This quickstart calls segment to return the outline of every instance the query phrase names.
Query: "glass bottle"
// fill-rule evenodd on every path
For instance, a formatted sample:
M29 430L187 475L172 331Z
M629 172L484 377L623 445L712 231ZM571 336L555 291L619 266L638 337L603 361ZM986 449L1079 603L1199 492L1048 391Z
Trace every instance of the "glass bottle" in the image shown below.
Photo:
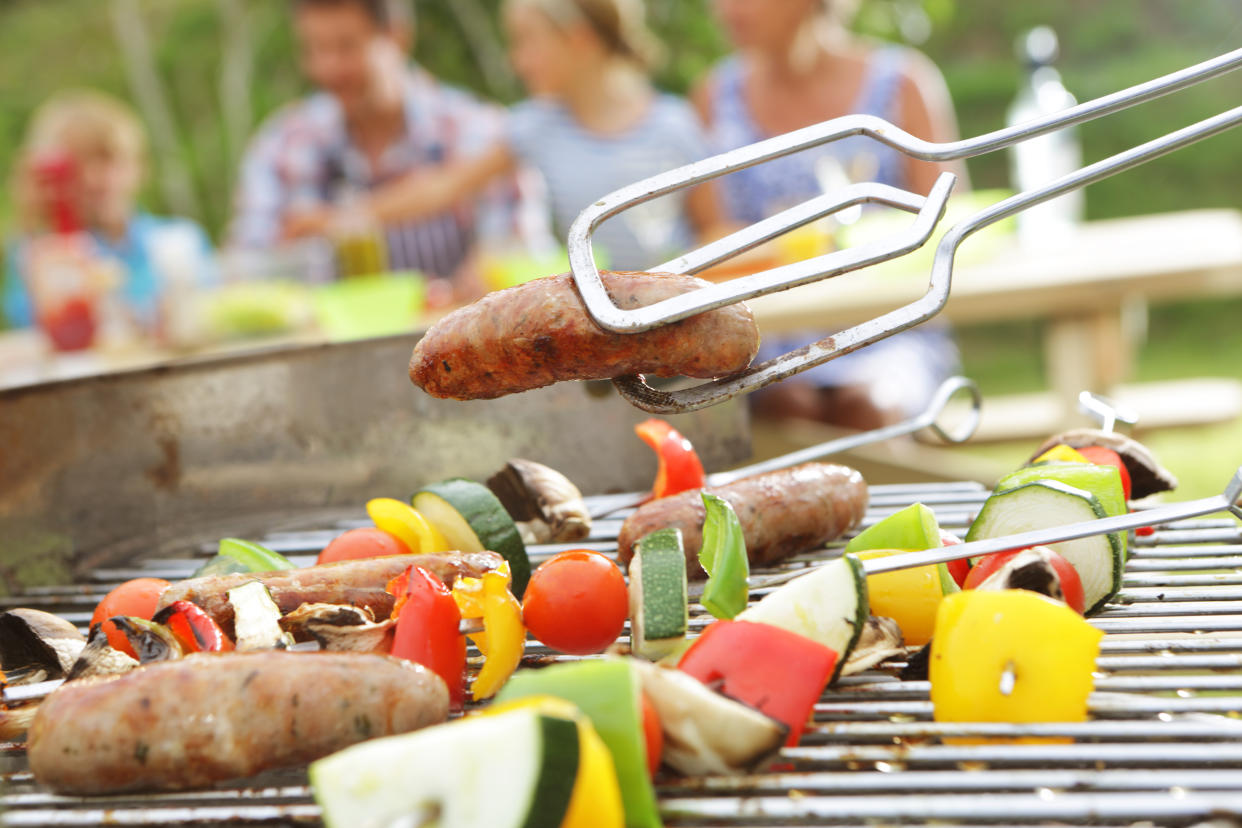
M1012 126L1051 114L1076 105L1076 99L1062 84L1059 73L1053 65L1058 55L1058 37L1050 27L1041 26L1030 30L1018 40L1017 53L1024 66L1024 78L1007 114L1007 124ZM1019 191L1037 188L1078 169L1081 165L1082 155L1076 129L1071 127L1021 142L1010 149L1011 184ZM1024 245L1040 244L1069 233L1083 217L1084 199L1082 190L1077 190L1022 211L1017 217L1019 239Z

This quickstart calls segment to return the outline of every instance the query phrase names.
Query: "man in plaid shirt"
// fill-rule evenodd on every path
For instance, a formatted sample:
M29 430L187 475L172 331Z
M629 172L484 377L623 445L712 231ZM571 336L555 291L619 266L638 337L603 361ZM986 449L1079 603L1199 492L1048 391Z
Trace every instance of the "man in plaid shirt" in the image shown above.
M493 145L503 134L503 111L438 82L422 69L408 66L405 56L412 29L412 12L404 0L294 0L294 17L304 71L320 91L275 113L255 136L242 164L231 242L240 247L263 248L294 238L345 231L331 225L355 197L419 168L471 156ZM511 183L497 187L479 199L460 203L426 220L382 227L389 269L415 269L434 277L458 277L477 238L507 239L515 228L517 188ZM359 214L357 223L366 227L368 217Z

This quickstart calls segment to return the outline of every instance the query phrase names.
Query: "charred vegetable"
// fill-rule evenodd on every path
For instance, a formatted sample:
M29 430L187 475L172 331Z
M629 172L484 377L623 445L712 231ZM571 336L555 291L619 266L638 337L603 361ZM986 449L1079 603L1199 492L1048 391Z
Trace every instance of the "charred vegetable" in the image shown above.
M871 616L864 625L860 636L841 671L840 675L853 675L864 671L888 659L906 654L902 631L897 622L891 618L879 616Z
M167 626L141 618L124 616L117 616L110 619L126 637L137 656L140 664L178 659L184 656L185 652L180 643Z
M38 709L38 704L28 704L23 706L10 709L0 708L0 741L14 741L22 739L33 721Z
M72 624L52 614L32 609L15 609L0 614L0 669L7 684L20 684L62 678L71 667L86 645L86 640Z
M497 497L515 522L523 541L528 544L573 542L585 539L590 533L591 519L580 491L569 479L554 469L530 460L514 458L500 471L487 480L487 486Z
M391 646L392 630L396 623L392 618L376 622L368 609L345 605L315 603L302 606L280 619L280 627L299 641L315 640L323 651L387 653Z
M68 681L95 676L114 675L127 672L138 666L139 661L125 653L115 649L110 645L108 637L101 627L94 627L91 632L86 644L66 676Z
M157 613L152 619L155 623L165 625L180 645L184 653L229 651L233 649L232 641L225 635L220 627L203 609L188 601L181 600L174 602Z

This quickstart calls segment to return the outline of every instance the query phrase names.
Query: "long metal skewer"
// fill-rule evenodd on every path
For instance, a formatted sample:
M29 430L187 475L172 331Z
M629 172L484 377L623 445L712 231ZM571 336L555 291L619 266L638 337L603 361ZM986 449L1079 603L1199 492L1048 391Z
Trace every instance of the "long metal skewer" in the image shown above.
M1222 493L1211 497L1169 504L1116 516L1056 526L993 538L863 560L863 567L866 574L876 574L982 556L998 552L1060 542L1098 535L1119 532L1227 511L1242 520L1242 466L1239 466ZM807 574L811 569L801 569L758 579L751 587L776 586Z
M11 705L40 700L65 683L65 679L59 678L26 684L0 687L0 704ZM480 633L484 631L482 619L462 619L459 625L459 630L463 635ZM311 640L291 645L290 650L302 652L314 652L320 650L318 641Z
M892 425L844 436L750 465L708 475L705 482L710 486L723 485L745 477L785 468L920 431L927 427L948 444L963 443L975 433L980 420L981 394L975 382L963 376L953 376L941 384L924 410L914 417ZM649 491L592 496L585 498L590 517L598 518L639 505L651 497ZM955 426L939 423L940 418L949 402L962 391L969 395L970 406L963 421Z
M862 202L884 203L919 215L910 227L887 240L766 270L631 310L619 308L607 294L594 259L591 236L601 222L639 203L778 157L852 136L865 136L914 158L932 161L957 160L991 152L1183 89L1242 66L1241 48L1187 68L1033 121L956 142L936 143L921 140L874 116L851 115L782 135L661 174L616 191L584 210L569 231L569 256L577 288L591 316L604 328L623 333L639 332L721 306L830 277L899 256L920 246L940 219L955 178L944 172L926 198L874 183L859 184L809 201L651 270L694 273L822 216ZM1242 123L1242 107L1237 107L1092 164L1042 187L1017 194L958 223L945 234L937 247L927 293L910 304L732 376L671 393L653 389L639 376L614 379L619 392L637 407L656 413L678 413L706 407L762 387L861 348L920 323L937 314L947 302L957 247L973 233L1017 212L1128 169Z
M1047 544L1150 526L1226 511L1242 521L1242 466L1239 466L1222 493L1211 497L1171 504L1117 516L1057 526L994 538L864 560L864 571L869 575L975 557L1018 548ZM63 684L63 680L57 679L23 686L4 687L0 695L0 700L6 705L39 700ZM814 568L807 568L756 579L751 588L763 588L776 586L809 574ZM477 625L462 625L462 633L477 631Z

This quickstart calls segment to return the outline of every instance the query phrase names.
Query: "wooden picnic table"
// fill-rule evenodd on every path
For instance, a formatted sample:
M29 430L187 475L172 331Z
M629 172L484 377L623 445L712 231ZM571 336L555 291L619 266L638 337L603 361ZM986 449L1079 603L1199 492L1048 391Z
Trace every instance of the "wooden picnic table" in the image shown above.
M938 316L958 325L1042 317L1048 321L1043 343L1047 381L1068 417L1080 390L1110 393L1127 377L1145 332L1146 304L1242 294L1242 213L1232 209L1209 209L1087 222L1065 237L1034 248L1021 246L1014 236L979 242L989 250L982 260L970 261L971 238L961 246L947 304ZM823 331L840 329L897 308L925 293L929 271L925 267L919 273L892 261L873 273L862 271L750 301L764 332Z

